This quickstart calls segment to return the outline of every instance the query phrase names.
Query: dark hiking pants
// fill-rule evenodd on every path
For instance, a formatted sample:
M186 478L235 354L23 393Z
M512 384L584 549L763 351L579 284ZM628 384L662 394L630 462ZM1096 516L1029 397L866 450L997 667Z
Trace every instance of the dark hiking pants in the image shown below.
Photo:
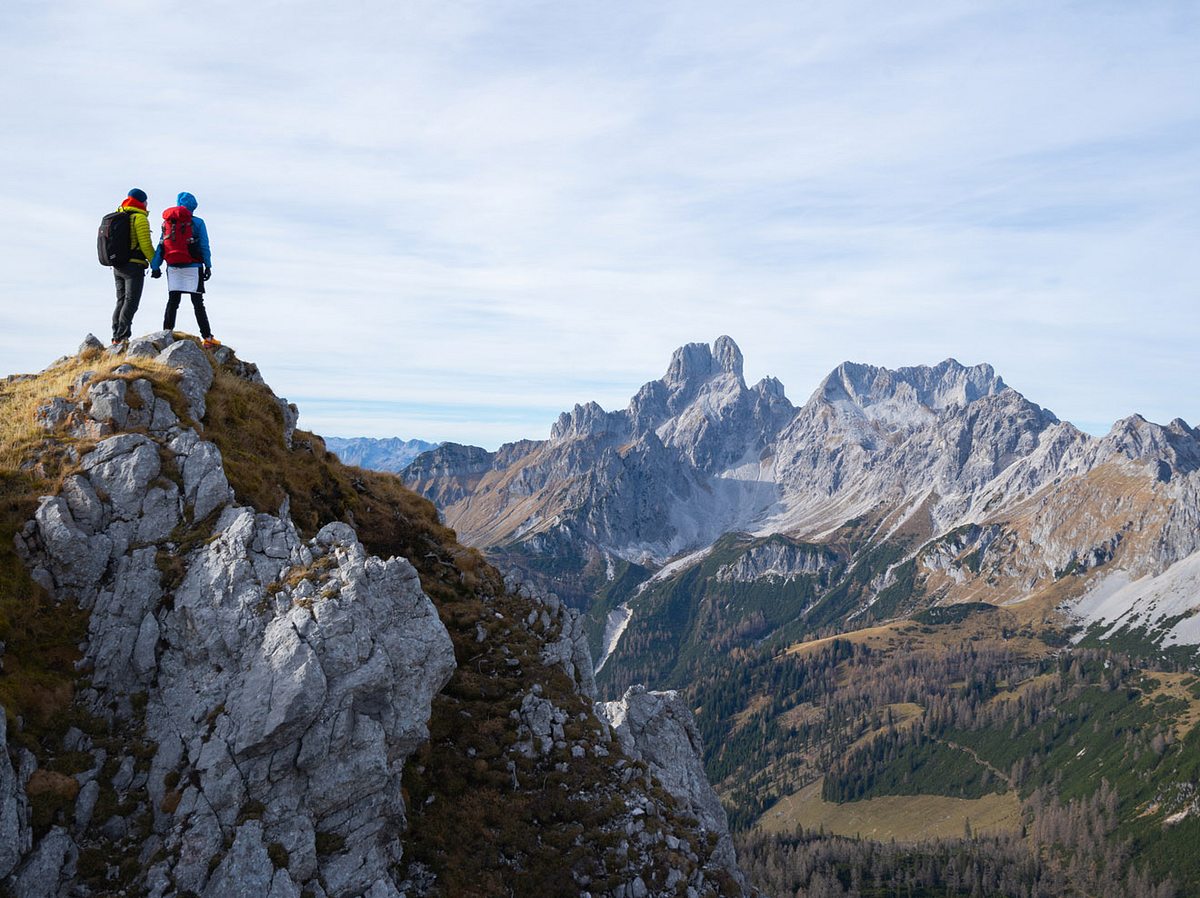
M139 306L145 280L146 268L131 262L113 266L116 292L116 306L113 314L112 325L113 342L130 339L134 316Z
M210 339L212 334L204 303L204 295L200 293L190 293L195 316L203 339ZM174 330L178 310L184 291L169 291L163 326L164 330Z

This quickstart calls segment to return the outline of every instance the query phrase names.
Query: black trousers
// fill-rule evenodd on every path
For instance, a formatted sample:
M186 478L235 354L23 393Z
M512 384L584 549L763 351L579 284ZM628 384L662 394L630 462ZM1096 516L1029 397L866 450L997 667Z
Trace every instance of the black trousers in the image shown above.
M211 330L204 303L204 295L200 293L189 293L202 338L209 339L213 336ZM177 313L184 291L169 291L163 326L163 330L174 330Z
M132 262L113 266L116 292L116 306L113 313L112 326L113 341L122 341L130 338L134 316L139 306L145 281L146 267Z

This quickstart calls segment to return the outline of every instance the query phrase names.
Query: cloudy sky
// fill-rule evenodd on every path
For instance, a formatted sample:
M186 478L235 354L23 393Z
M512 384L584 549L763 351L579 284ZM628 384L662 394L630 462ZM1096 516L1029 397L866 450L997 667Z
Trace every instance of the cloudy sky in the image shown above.
M0 373L39 369L92 331L107 340L113 286L92 252L97 221L135 184L149 192L154 220L180 189L196 193L214 245L209 307L216 335L259 364L276 391L301 404L302 426L330 435L398 436L480 443L544 436L558 411L589 399L620 408L642 382L661 376L676 345L731 334L745 353L748 379L775 374L798 403L843 359L886 365L987 361L1028 397L1092 432L1135 410L1154 420L1200 422L1200 90L1200 3L1151 0L713 3L703 2L236 2L179 3L9 0L0 5L0 127ZM157 329L166 289L150 280L134 332Z

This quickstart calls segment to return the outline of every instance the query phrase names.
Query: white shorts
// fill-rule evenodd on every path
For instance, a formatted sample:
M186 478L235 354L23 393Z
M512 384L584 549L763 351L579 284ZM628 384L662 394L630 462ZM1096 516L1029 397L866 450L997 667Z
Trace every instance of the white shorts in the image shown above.
M167 265L167 285L169 291L175 291L195 293L200 291L202 269L198 267L178 267Z

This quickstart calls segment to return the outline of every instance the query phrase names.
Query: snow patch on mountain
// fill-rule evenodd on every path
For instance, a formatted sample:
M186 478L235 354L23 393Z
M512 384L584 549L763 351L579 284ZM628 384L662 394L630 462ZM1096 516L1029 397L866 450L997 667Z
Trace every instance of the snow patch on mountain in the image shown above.
M609 612L606 621L602 654L595 668L595 672L598 676L615 649L633 617L633 609L626 603L622 603L618 608Z
M1200 645L1200 552L1196 552L1157 575L1133 579L1127 571L1115 571L1099 580L1071 609L1072 616L1084 627L1078 639L1094 624L1107 625L1103 637L1108 639L1126 626L1155 630L1165 629L1161 642L1165 645Z
M638 586L634 594L635 598L654 585L664 581L690 568L704 560L713 550L713 546L709 545L699 550L673 560L664 565L650 577Z

